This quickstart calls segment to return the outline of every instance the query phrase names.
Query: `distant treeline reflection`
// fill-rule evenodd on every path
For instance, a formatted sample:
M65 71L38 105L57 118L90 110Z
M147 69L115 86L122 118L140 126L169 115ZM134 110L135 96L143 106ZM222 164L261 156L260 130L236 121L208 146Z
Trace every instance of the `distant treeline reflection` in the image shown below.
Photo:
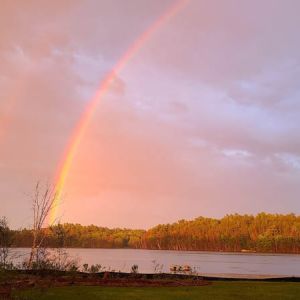
M158 225L148 230L112 229L92 225L88 226L83 226L79 224L61 224L44 229L46 234L45 241L45 247L68 247L91 248L125 248L148 249L185 250L220 251L249 251L283 253L300 253L300 217L293 214L283 215L261 213L255 216L249 215L228 215L220 219L199 217L191 221L181 220L175 223L171 224ZM26 229L12 231L14 238L14 247L30 247L32 244L32 234L30 230Z

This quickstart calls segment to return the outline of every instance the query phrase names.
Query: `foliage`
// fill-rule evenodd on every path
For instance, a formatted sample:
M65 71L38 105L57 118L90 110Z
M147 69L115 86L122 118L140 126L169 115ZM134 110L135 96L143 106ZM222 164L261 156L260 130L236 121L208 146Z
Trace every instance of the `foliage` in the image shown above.
M13 233L9 228L7 220L4 216L0 220L0 269L5 269L10 268L11 264L10 260L9 262L10 256L10 247L12 246L13 240Z
M191 250L218 251L249 251L266 252L289 253L300 253L300 217L293 215L295 214L284 215L260 213L256 216L235 214L226 216L220 220L200 217L192 221L188 221L182 220L176 223L163 225L159 225L147 231L144 237L146 248L151 249Z
M131 269L131 273L136 274L139 272L138 269L138 265L134 264L135 265L132 265Z
M142 237L146 231L143 230L117 229L110 229L103 227L98 227L93 225L87 226L83 226L79 224L71 224L68 223L51 226L50 228L43 228L44 244L50 247L59 247L60 238L54 233L64 231L64 247L83 248L142 248ZM15 232L16 236L16 241L14 245L17 247L30 247L32 240L31 229L23 229ZM56 229L59 225L60 229Z
M37 259L32 262L30 269L35 270L41 271L46 270L65 271L70 272L75 272L79 270L79 264L77 260L70 257L68 253L63 249L59 248L50 250L45 248L38 248L37 251ZM22 268L29 268L28 264L25 263Z
M153 273L162 273L164 266L164 264L161 264L156 261L157 260L153 260L151 261L153 265Z
M91 273L93 274L98 273L105 270L105 267L103 267L99 264L94 264L96 265L92 264L89 268L89 265L86 263L82 265L82 271L86 273Z
M43 229L44 245L51 247L60 247L63 242L63 247L94 248L125 248L148 249L189 250L218 251L250 251L284 253L300 253L300 217L293 214L284 215L261 213L255 216L249 215L227 215L221 219L217 219L200 217L190 221L182 220L172 224L158 225L148 230L112 229L92 225L88 226L84 226L77 224L61 224ZM29 247L32 243L32 236L31 231L26 229L15 231L14 247Z

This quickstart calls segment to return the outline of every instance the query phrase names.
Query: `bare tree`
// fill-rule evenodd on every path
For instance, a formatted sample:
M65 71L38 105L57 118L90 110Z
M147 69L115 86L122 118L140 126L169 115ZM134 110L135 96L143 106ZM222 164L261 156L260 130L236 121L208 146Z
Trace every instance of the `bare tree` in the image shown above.
M54 208L55 200L58 194L55 187L47 185L43 188L39 182L35 185L35 190L32 197L33 222L33 226L32 230L33 236L32 246L28 263L28 268L32 268L33 262L35 259L38 263L39 254L39 250L41 247L45 238L45 232L43 229L45 222L49 215L52 209Z
M64 226L59 223L57 225L53 226L50 227L56 243L55 248L56 246L56 250L54 256L52 260L54 261L57 270L62 270L66 269L66 266L68 257L67 253L64 248L65 246L66 235L67 233L64 227Z
M12 234L9 228L7 220L4 216L0 220L0 268L6 268L8 264L8 262L10 255L10 248L12 244Z

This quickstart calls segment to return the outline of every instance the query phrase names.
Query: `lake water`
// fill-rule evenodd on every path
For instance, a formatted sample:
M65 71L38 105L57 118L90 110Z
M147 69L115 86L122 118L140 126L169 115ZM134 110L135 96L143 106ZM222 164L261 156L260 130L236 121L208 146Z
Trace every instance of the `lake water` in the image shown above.
M236 274L261 275L300 276L300 255L278 254L235 253L215 252L179 251L151 250L119 249L67 249L70 256L79 260L80 264L88 263L89 265L94 264L99 264L109 270L129 272L133 264L138 264L139 272L144 273L154 273L154 269L157 264L163 265L161 271L164 272L170 272L170 266L174 264L179 265L189 265L200 274ZM20 254L29 253L29 249L14 249Z

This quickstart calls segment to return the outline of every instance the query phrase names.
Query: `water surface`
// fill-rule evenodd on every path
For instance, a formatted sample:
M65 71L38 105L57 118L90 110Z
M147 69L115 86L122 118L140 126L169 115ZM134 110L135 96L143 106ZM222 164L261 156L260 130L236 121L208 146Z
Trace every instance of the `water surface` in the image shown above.
M189 265L198 272L204 274L234 274L267 275L300 276L300 255L280 254L233 253L219 252L183 251L149 250L121 249L66 249L70 256L78 259L81 265L85 263L92 264L99 264L107 270L112 270L125 272L129 272L132 265L137 264L140 272L145 273L154 273L155 267L163 272L169 272L171 264L184 265ZM29 249L22 248L14 251L24 254L29 253Z

